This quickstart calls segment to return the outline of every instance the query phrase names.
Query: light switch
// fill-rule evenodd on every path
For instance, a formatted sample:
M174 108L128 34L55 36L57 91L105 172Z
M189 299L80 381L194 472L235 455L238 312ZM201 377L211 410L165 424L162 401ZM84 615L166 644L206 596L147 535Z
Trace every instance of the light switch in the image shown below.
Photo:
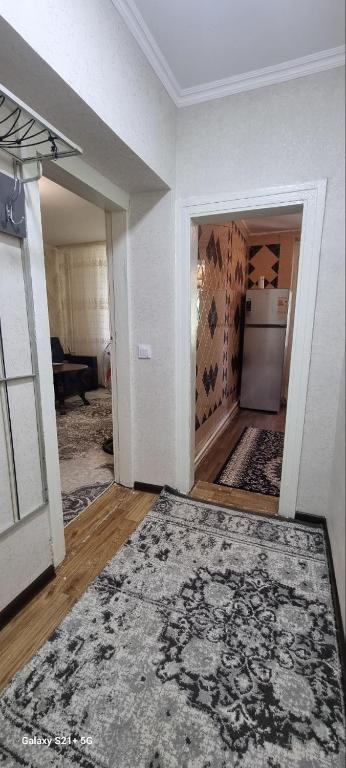
M150 359L152 355L152 353L151 346L146 344L139 344L138 347L138 358L141 359Z

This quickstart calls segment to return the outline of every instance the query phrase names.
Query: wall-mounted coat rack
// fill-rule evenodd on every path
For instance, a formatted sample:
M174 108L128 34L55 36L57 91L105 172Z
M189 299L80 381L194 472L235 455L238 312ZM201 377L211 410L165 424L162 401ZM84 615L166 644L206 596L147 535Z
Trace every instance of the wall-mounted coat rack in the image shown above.
M81 148L66 137L0 84L0 149L12 157L14 166L14 178L0 172L0 231L21 238L25 237L25 205L24 184L37 179L42 175L42 161L46 159L54 160L83 154ZM22 165L37 161L37 174L28 178L23 174Z

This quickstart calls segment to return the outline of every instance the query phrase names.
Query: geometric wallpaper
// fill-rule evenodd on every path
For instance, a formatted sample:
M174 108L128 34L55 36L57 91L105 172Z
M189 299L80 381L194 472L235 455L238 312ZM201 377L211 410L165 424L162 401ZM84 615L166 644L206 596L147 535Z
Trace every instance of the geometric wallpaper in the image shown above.
M245 239L235 222L224 225L199 225L197 274L198 288L198 317L196 363L196 444L204 443L215 428L228 413L239 396L244 320L244 308L247 283L247 245Z
M264 288L278 288L278 280L280 252L280 243L274 244L258 245L251 245L249 249L248 278L248 290L257 286L260 277L264 276Z

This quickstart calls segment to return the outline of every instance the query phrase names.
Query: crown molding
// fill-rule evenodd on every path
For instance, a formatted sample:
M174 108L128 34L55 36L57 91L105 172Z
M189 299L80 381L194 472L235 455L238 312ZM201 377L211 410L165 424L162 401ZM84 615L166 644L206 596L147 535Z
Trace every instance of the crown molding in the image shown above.
M279 64L208 83L180 90L178 100L178 107L187 106L271 85L277 84L345 65L345 45L323 51Z
M271 66L233 76L215 81L181 89L166 59L137 8L134 0L111 0L114 6L125 22L153 69L177 107L183 107L248 91L267 86L277 84L345 65L345 45L312 54Z
M166 89L172 99L177 107L181 89L162 52L151 33L137 7L133 0L111 0L114 6L121 16L151 65L154 71Z

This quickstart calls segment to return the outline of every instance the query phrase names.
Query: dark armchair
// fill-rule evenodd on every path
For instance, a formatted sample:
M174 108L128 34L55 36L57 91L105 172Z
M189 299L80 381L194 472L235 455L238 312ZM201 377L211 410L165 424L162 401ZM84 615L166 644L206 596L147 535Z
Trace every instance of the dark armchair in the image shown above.
M51 337L51 350L53 363L67 363L82 364L88 366L87 368L77 375L73 374L64 374L63 381L63 395L64 399L80 393L83 399L82 392L93 390L98 388L98 374L97 357L89 356L66 354L63 349L58 337ZM61 392L57 398L61 400ZM55 390L57 383L55 376ZM58 395L56 390L56 396Z

